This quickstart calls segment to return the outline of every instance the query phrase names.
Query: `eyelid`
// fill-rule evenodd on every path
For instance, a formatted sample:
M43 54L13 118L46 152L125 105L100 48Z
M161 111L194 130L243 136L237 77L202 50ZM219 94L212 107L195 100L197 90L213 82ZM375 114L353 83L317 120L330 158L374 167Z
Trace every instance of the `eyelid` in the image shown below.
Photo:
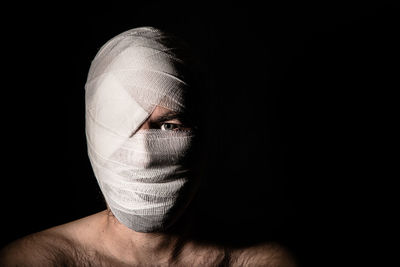
M166 114L161 116L153 121L156 123L159 123L172 120L180 120L180 119L182 116L180 114L176 113L169 113L171 114Z
M161 124L165 123L176 124L182 124L182 122L178 119L171 119L173 120L169 120L161 122Z

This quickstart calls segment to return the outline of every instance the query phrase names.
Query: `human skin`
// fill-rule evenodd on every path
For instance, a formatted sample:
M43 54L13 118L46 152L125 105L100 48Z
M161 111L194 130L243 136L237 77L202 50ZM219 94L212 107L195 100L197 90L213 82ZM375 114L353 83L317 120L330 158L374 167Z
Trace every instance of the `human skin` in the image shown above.
M81 219L45 230L41 232L35 233L13 242L0 251L0 266L58 266L62 265L73 266L222 266L274 266L291 267L296 265L290 253L283 247L277 244L267 243L251 247L239 249L231 249L215 244L201 244L183 235L164 232L150 233L140 233L128 228L116 219L108 209ZM165 108L157 106L148 119L141 125L140 129L183 130L189 130L190 126L184 125L177 114Z

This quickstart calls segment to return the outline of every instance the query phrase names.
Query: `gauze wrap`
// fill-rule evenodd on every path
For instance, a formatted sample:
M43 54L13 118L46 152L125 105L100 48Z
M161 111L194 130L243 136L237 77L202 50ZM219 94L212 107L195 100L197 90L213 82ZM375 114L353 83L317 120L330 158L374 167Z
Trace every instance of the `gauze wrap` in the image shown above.
M111 211L120 222L131 229L141 232L159 231L168 227L176 216L173 212L181 198L181 192L189 180L189 170L183 164L191 146L193 136L191 131L176 131L155 129L137 130L150 115L157 105L179 113L185 111L184 94L187 86L183 72L184 62L174 54L174 49L166 45L170 37L157 29L145 27L127 31L111 39L101 48L92 62L85 87L86 113L86 131L89 157L100 188Z

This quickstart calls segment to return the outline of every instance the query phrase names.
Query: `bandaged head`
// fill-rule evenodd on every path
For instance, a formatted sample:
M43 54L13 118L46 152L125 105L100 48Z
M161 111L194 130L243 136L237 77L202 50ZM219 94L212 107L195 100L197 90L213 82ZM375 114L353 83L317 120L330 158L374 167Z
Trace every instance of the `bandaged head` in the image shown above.
M145 27L127 31L111 39L101 48L92 62L85 87L86 99L86 130L89 158L100 188L109 207L116 218L123 224L131 229L141 232L161 231L169 227L179 215L180 211L190 200L191 196L188 192L193 190L190 171L185 164L192 146L194 135L193 131L176 131L156 129L139 129L158 105L178 113L184 113L186 108L185 94L189 87L185 71L185 61L176 53L179 49L168 35L157 29Z

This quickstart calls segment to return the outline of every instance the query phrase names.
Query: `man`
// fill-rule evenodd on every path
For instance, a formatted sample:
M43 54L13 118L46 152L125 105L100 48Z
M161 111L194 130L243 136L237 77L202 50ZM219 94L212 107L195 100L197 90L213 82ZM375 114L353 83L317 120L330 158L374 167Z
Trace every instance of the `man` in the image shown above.
M240 249L234 249L216 244L207 244L196 241L191 232L187 210L199 187L200 178L195 170L197 148L196 137L196 128L190 97L192 89L186 49L179 40L157 29L145 27L130 30L113 38L101 48L92 63L86 85L86 130L89 156L94 172L107 204L107 210L90 216L25 237L12 243L1 251L0 266L295 266L293 259L285 249L276 244L266 244Z

